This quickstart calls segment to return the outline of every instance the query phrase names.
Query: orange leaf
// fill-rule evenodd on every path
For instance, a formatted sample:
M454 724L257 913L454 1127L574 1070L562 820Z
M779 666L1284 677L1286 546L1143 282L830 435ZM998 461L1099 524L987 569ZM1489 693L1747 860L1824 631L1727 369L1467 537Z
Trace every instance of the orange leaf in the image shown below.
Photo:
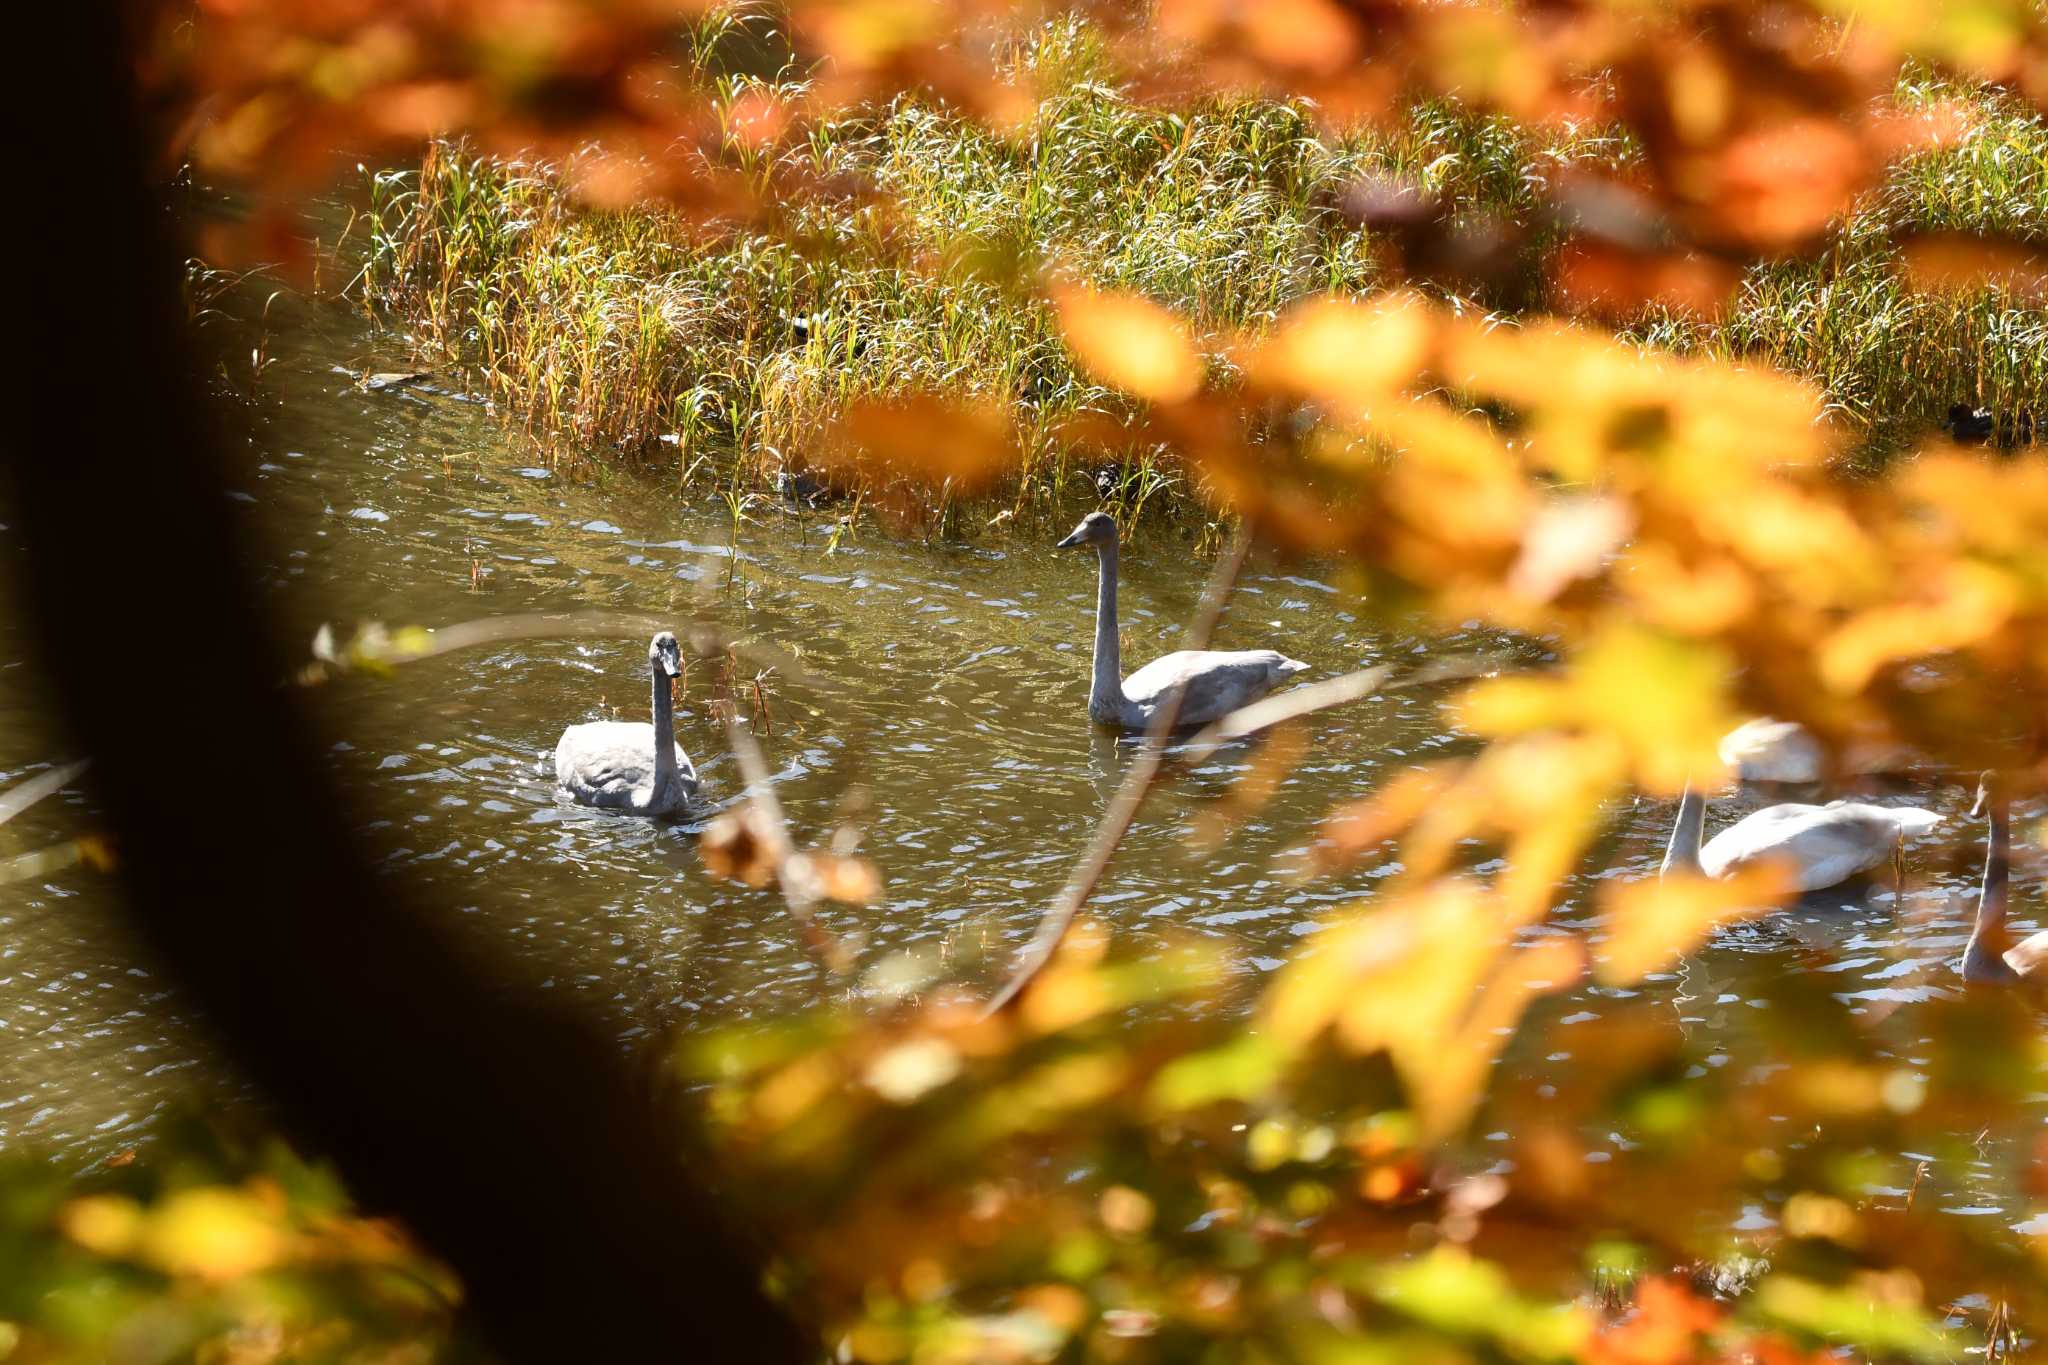
M1171 312L1137 295L1066 287L1053 295L1065 338L1081 367L1098 381L1157 402L1178 402L1192 397L1202 384L1203 366L1184 323Z
M1012 432L1004 416L984 405L918 394L887 400L858 401L849 407L819 454L826 469L850 469L873 475L899 474L934 486L949 480L962 492L973 492L985 487L1015 460Z
M1796 889L1785 867L1771 862L1747 866L1725 881L1682 875L1606 887L1601 898L1610 929L1595 973L1605 985L1628 985L1665 968L1704 942L1717 926L1762 916L1779 907Z

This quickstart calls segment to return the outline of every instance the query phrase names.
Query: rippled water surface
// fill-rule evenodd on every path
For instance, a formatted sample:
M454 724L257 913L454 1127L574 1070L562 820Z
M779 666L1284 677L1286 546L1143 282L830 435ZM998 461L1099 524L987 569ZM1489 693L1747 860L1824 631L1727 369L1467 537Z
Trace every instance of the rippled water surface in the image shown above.
M403 350L346 311L279 300L262 385L221 399L246 408L251 441L235 496L269 548L261 571L283 616L308 642L322 621L438 625L502 613L602 609L713 621L732 637L785 650L809 675L765 677L768 755L800 838L819 840L852 821L888 882L879 904L828 914L871 961L894 949L930 953L967 978L991 983L1066 875L1130 757L1084 719L1094 566L1032 535L970 545L871 533L828 543L829 515L764 503L735 534L727 507L709 488L677 489L672 472L567 478L505 432L481 404L414 390L364 393L353 376L403 366ZM645 639L523 641L410 666L389 680L351 679L308 695L339 721L338 769L370 798L387 875L416 882L488 950L508 989L570 993L615 1029L623 1047L697 1018L728 1019L814 1000L820 981L775 897L711 879L694 854L699 826L656 824L558 805L536 762L567 722L646 713ZM168 1104L248 1102L191 1011L123 932L106 878L78 868L0 889L0 1148L35 1143L84 1164L134 1143ZM1429 693L1403 691L1318 718L1305 760L1258 815L1217 844L1203 830L1249 755L1229 751L1152 801L1094 902L1133 943L1193 931L1223 940L1246 975L1274 969L1333 907L1369 894L1385 866L1314 882L1288 874L1317 816L1457 738L1445 732ZM1873 1008L1952 989L1982 837L1960 789L1907 794L1955 818L1915 847L1902 904L1888 883L1729 932L1682 969L1646 986L1701 1029L1733 1027L1774 972L1825 971L1843 996ZM1324 676L1382 661L1415 661L1482 642L1387 636L1360 602L1310 568L1255 563L1218 638L1222 646L1280 645ZM1124 650L1132 665L1175 646L1208 572L1177 530L1144 530L1124 553ZM11 782L54 761L47 708L14 627L0 678L0 777ZM679 733L715 795L730 798L739 780L708 713L715 668L693 660ZM92 809L73 792L0 829L0 855L35 848L91 827ZM1627 813L1606 876L1636 877L1654 868L1672 809L1646 800ZM1994 1147L1970 1171L1950 1172L1958 1216L1999 1215ZM1556 1005L1561 1029L1597 1020L1615 993L1588 987ZM2026 865L2016 870L2017 911L2029 929L2038 906ZM220 847L195 856L234 857L234 811L222 806Z

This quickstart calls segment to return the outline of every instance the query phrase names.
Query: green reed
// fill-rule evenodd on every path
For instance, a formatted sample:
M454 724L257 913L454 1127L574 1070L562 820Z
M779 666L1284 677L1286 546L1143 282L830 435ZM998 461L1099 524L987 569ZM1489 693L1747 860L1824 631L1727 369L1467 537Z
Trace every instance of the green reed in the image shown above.
M776 229L707 233L668 209L592 212L573 204L561 169L479 158L451 144L432 148L416 173L376 177L368 300L405 318L430 346L477 366L498 404L554 450L677 457L679 470L727 469L763 487L776 469L800 465L827 422L849 400L922 388L1005 403L1020 432L1022 460L998 521L1035 523L1100 495L1129 520L1146 510L1195 513L1199 484L1164 452L1136 452L1119 468L1069 450L1059 432L1082 413L1124 414L1129 403L1077 371L1036 288L1050 273L1143 292L1181 311L1206 331L1259 330L1293 300L1321 290L1369 291L1382 281L1372 235L1341 212L1344 189L1373 174L1416 184L1458 209L1536 223L1542 189L1563 167L1626 161L1628 148L1598 129L1536 131L1439 102L1417 106L1399 126L1333 138L1297 105L1238 98L1171 113L1134 104L1111 83L1107 55L1085 25L1065 23L1020 41L1014 60L1047 95L1030 127L1006 138L911 99L825 124L777 152L778 168L733 143L729 160L762 183L777 168L872 190L858 197L811 193L780 204ZM1905 159L1816 260L1756 266L1721 320L1646 316L1629 329L1646 341L1777 364L1814 378L1877 453L1925 430L1954 401L2025 407L2040 393L2045 313L1988 291L1957 297L1914 296L1901 285L1893 240L1901 228L1930 227L2037 234L2048 210L2048 127L1995 93L1970 93L1978 124L1954 147ZM749 22L743 13L699 46L700 86L722 113L760 81L716 71L716 47ZM1899 88L1906 105L1960 93L1912 75Z

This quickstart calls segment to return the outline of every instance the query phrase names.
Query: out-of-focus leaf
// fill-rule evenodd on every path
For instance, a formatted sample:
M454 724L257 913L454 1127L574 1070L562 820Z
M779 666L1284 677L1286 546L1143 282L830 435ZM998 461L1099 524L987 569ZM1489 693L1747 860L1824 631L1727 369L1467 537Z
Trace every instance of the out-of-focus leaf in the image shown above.
M833 432L816 453L824 471L863 471L870 476L895 474L932 486L948 483L965 494L985 487L1015 462L1015 447L1008 421L990 405L929 395L912 395L894 399L857 401L849 406Z
M1280 318L1269 335L1246 352L1241 361L1253 381L1273 390L1302 394L1330 404L1347 414L1364 413L1414 380L1431 351L1437 323L1433 308L1416 296L1397 292L1367 303L1328 297L1301 303Z
M1873 1275L1844 1286L1828 1286L1780 1272L1768 1276L1755 1292L1756 1309L1765 1317L1832 1343L1854 1347L1877 1357L1896 1356L1929 1361L1946 1359L1950 1344L1916 1296L1907 1297L1900 1282Z
M739 881L757 889L771 885L777 873L773 851L775 844L767 827L767 817L750 802L716 817L698 839L699 854L707 869L717 876Z
M867 858L821 850L791 854L783 873L793 881L803 880L811 896L833 899L854 904L869 904L879 897L882 887L881 876ZM750 880L742 874L739 880Z
M204 1187L176 1193L152 1210L138 1249L143 1259L167 1273L209 1279L233 1279L268 1268L286 1256L289 1237L274 1211L245 1191L215 1187Z
M1841 693L1859 692L1881 668L1895 661L1932 655L1972 645L1988 637L2009 619L2019 602L2019 588L2008 575L1987 565L1965 561L1952 564L1923 585L1933 600L1872 608L1860 613L1819 644L1820 675L1830 688Z
M1743 867L1727 880L1681 875L1604 887L1601 901L1608 920L1608 933L1595 966L1599 979L1607 985L1630 985L1664 968L1701 944L1716 927L1759 916L1779 907L1797 888L1787 868L1770 862Z
M1495 1342L1513 1358L1537 1360L1569 1359L1583 1348L1594 1326L1590 1314L1581 1306L1553 1306L1535 1303L1519 1295L1498 1267L1452 1247L1439 1247L1415 1259L1381 1267L1368 1276L1367 1291L1383 1305L1452 1336Z
M1158 1072L1148 1095L1154 1106L1167 1111L1190 1109L1223 1101L1249 1101L1266 1092L1282 1075L1285 1054L1271 1042L1254 1033L1243 1034L1216 1048L1179 1058Z
M908 1104L954 1079L962 1069L961 1053L948 1042L939 1038L921 1038L910 1040L892 1047L871 1063L862 1078L877 1094L895 1104Z
M2033 244L2009 238L1949 232L1931 232L1912 235L1900 244L1904 273L1910 288L1925 292L1946 292L1997 289L2020 301L2038 303L2048 291L2048 252Z
M1566 496L1548 501L1530 522L1525 532L1522 551L1507 577L1510 590L1533 601L1548 602L1576 580L1597 574L1633 529L1631 510L1617 498L1596 496Z
M1569 309L1623 321L1653 307L1710 320L1723 314L1741 278L1732 264L1689 251L1633 251L1605 241L1582 238L1571 242L1559 256L1557 289Z
M1201 385L1204 369L1185 324L1171 312L1137 295L1069 287L1054 292L1062 333L1084 370L1102 382L1149 400L1171 403L1191 398Z

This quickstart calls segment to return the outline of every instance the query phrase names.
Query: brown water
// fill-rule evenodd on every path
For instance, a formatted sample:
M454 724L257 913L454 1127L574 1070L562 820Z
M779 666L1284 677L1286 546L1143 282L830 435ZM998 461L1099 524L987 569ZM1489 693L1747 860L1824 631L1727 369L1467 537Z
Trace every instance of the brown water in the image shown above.
M283 298L268 318L269 367L253 390L242 358L221 400L242 406L254 438L237 497L273 549L261 572L281 613L308 642L322 621L436 625L513 612L606 609L711 621L733 638L787 650L812 677L765 679L772 731L762 737L799 838L819 842L851 820L888 881L879 904L827 912L833 931L859 939L864 963L910 953L975 982L992 983L1065 877L1130 757L1084 718L1094 567L1032 535L969 545L861 534L828 545L828 515L764 503L738 531L711 489L678 490L672 471L574 479L552 471L479 404L412 390L363 393L354 375L405 367L405 345L345 310ZM383 812L372 831L388 875L416 883L490 949L507 988L572 994L630 1046L697 1019L726 1020L815 1000L822 984L776 897L710 878L695 856L697 826L657 824L559 805L535 762L568 723L646 707L645 638L529 640L406 667L392 680L351 679L308 695L342 720L337 769ZM79 868L0 889L0 1149L37 1145L82 1166L137 1142L170 1104L250 1102L185 1002L154 973L122 929L108 879ZM1304 883L1287 872L1319 814L1423 756L1455 744L1426 693L1404 692L1319 717L1304 762L1267 806L1213 849L1190 838L1249 758L1228 750L1149 805L1093 904L1136 945L1191 931L1221 939L1247 977L1273 969L1389 867ZM1981 836L1954 789L1917 795L1958 820L1916 848L1902 905L1887 885L1725 934L1693 962L1644 986L1702 1030L1738 1028L1758 983L1791 969L1831 972L1841 995L1865 1007L1953 989ZM1362 603L1311 570L1255 563L1218 638L1223 646L1279 645L1323 675L1501 642L1389 635ZM1131 662L1175 647L1208 571L1174 529L1142 530L1124 554L1123 622ZM58 759L16 627L0 622L0 780L12 782ZM679 732L715 797L730 798L739 781L708 714L713 669L694 664ZM1941 1181L1958 1216L2002 1216L2004 1156L1992 1143ZM1672 810L1646 801L1625 813L1608 876L1637 877L1655 868ZM1 857L89 829L94 813L71 793L0 829ZM1596 1020L1627 992L1586 987L1555 1009L1562 1030ZM2030 929L2039 906L2020 867L2016 910ZM246 335L220 351L246 358Z

